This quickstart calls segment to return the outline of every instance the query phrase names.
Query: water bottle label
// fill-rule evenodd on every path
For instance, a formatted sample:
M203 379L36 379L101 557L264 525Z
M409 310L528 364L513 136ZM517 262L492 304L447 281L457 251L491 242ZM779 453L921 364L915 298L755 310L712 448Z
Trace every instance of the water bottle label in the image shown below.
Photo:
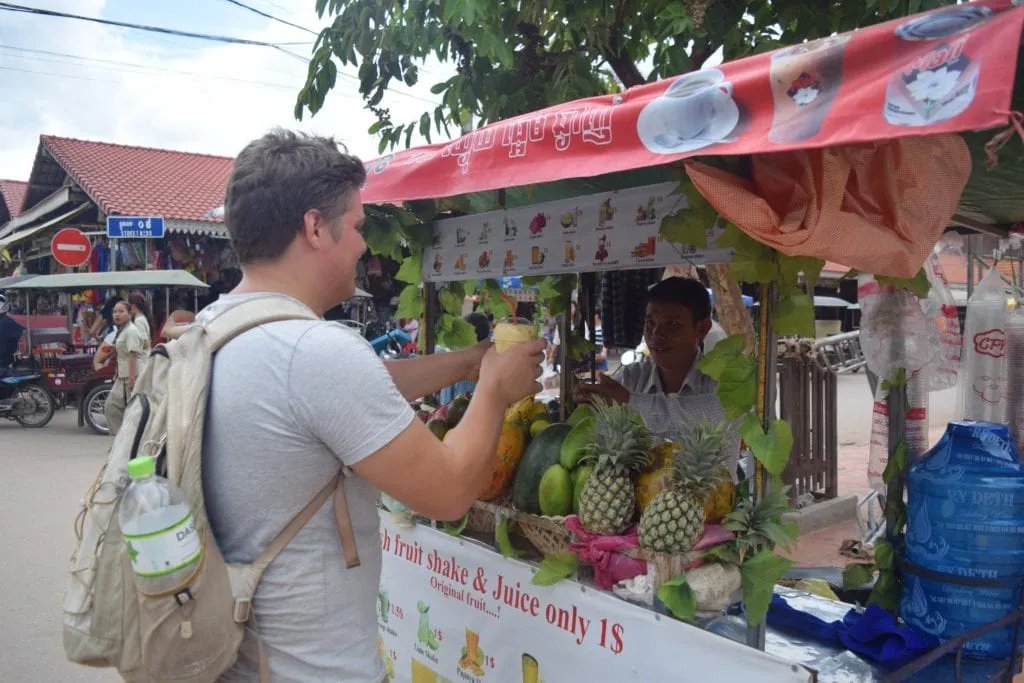
M161 530L138 535L124 534L127 552L131 560L134 573L138 576L148 578L167 576L191 564L201 556L202 549L194 517L190 512L176 523Z

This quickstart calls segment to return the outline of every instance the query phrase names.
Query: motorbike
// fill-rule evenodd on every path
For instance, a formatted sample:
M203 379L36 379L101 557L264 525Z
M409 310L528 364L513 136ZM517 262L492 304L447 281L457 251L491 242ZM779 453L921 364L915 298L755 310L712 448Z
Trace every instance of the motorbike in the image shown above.
M16 421L20 426L28 428L43 428L50 422L54 414L56 401L46 386L41 373L30 363L17 364L7 373L0 376L0 417Z

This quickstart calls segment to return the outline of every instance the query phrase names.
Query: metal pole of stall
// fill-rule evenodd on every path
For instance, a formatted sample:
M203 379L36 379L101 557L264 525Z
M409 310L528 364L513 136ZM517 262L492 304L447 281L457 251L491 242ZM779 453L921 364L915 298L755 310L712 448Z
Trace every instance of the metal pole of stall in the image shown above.
M975 278L974 248L974 235L970 234L966 236L967 260L967 294L968 298L972 295L974 286Z
M582 312L587 326L588 340L591 344L596 344L596 293L597 273L585 273L580 275L580 299L582 306ZM596 357L600 350L590 352L590 378L592 382L597 382Z
M436 332L437 312L435 308L435 303L437 299L436 284L429 282L423 284L423 318L424 350L424 354L433 354L436 349Z
M761 306L759 323L757 397L756 410L766 430L776 413L777 377L777 341L771 322L777 292L774 284L766 284L761 286ZM763 465L755 459L753 495L755 501L761 498L768 493L772 484ZM747 626L747 645L763 651L765 647L766 629L766 620L762 619L757 626Z
M25 294L26 300L26 332L27 346L26 351L29 358L33 358L32 332L31 325L31 318L32 314L31 307L31 290L26 290Z
M560 405L560 421L565 421L570 414L569 405L573 392L573 385L572 360L570 356L570 338L572 331L571 309L572 301L572 293L568 292L563 302L564 311L559 322L559 335L561 347L559 351L561 358Z

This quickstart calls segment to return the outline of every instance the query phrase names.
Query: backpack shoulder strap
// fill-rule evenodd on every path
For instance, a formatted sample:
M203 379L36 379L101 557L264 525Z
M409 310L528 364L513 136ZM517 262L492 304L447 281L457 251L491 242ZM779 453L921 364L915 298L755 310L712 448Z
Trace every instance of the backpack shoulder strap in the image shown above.
M258 577L276 557L296 536L301 530L322 507L330 496L334 495L335 513L347 568L357 567L360 563L354 537L354 533L348 511L343 485L344 473L340 472L297 514L288 523L268 545L251 566Z
M287 320L321 320L312 310L300 302L290 297L276 294L267 294L250 298L218 314L209 321L200 325L204 330L211 353L214 353L230 340L248 331L265 324Z

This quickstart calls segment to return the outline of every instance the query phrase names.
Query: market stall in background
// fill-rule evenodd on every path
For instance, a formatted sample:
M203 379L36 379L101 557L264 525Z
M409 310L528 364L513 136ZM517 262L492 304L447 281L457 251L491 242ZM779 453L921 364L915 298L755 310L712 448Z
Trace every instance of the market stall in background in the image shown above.
M952 222L968 180L987 177L978 159L992 158L1021 130L1010 110L1024 9L995 0L960 5L761 55L612 95L573 102L481 128L451 143L400 152L371 163L363 199L402 228L394 238L412 250L395 277L410 284L400 295L399 316L423 318L424 348L469 346L474 338L462 317L467 295L500 321L493 334L498 347L538 335L539 320L527 321L496 279L515 274L537 289L538 304L563 319L561 332L571 356L592 357L597 300L612 297L603 322L634 333L643 294L666 267L729 263L733 280L754 286L759 304L756 334L728 336L700 361L699 369L713 379L726 420L682 430L674 442L655 438L628 407L573 407L573 365L565 362L560 399L546 405L530 398L508 410L493 478L462 522L431 529L397 501L385 499L379 647L394 680L571 680L615 677L784 680L943 680L989 680L1019 671L1018 621L1020 527L977 517L983 500L1010 514L1024 484L1024 466L1002 412L996 424L955 424L931 453L913 428L927 410L920 395L958 375L956 309L929 256ZM790 425L775 418L778 338L815 338L815 284L826 260L858 270L868 363L881 378L875 403L878 457L868 475L883 494L886 523L874 545L874 559L836 582L791 575L791 562L776 551L794 539L786 482L794 439ZM735 428L756 460L753 476L733 487L722 467L721 444ZM440 437L461 420L468 397L421 416ZM981 356L1003 358L1009 333L990 327L979 341ZM574 299L582 310L584 337L568 321ZM986 556L972 539L981 534L1001 549ZM974 140L974 151L959 132L998 129ZM992 322L1011 305L1005 298L992 307ZM525 627L513 639L508 625Z

